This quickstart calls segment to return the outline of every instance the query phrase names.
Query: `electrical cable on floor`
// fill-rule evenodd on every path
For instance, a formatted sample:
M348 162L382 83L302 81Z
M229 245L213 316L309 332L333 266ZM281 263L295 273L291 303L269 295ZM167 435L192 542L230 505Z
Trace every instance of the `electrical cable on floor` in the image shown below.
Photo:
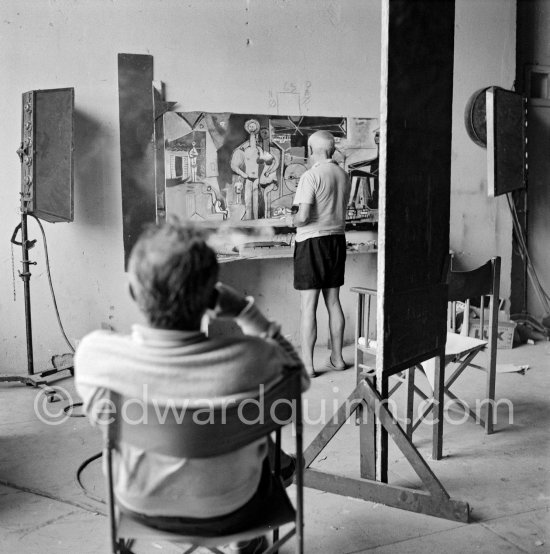
M91 499L102 504L106 504L104 499L95 495L88 490L83 483L81 478L82 473L87 466L94 461L102 457L103 453L100 452L88 458L81 463L76 472L76 480L78 485L86 496Z
M46 265L48 280L53 304L59 327L64 338L72 353L74 353L75 349L69 340L66 333L61 320L51 277L47 240L45 232L41 222L35 215L29 214L35 219L39 226L42 236L43 241ZM82 473L90 463L102 457L102 451L83 461L76 471L76 480L78 485L87 497L97 502L104 504L106 503L104 499L93 494L86 488L81 479ZM76 407L83 406L83 402L78 402L67 405L63 410L71 417L86 417L85 414L74 414L73 411Z
M0 485L6 487L23 492L54 500L58 502L67 504L89 512L92 510L89 505L83 504L77 501L71 500L67 498L52 494L40 489L25 486L2 479L0 479ZM93 513L104 515L108 515L93 507Z
M87 415L83 413L73 413L75 408L83 406L83 402L74 402L65 407L63 410L68 416L68 417L72 417L76 418L80 417L84 418Z
M49 285L53 304L59 326L64 338L72 353L74 353L75 349L69 340L62 324L59 312L57 305L55 294L53 287L51 276L47 243L46 235L42 224L38 218L33 214L27 214L35 219L39 226L42 235L45 255L46 266Z

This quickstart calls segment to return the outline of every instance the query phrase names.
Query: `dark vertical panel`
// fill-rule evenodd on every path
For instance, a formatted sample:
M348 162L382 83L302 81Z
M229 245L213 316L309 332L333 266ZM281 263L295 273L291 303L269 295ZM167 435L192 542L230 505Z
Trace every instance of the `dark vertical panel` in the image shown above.
M529 124L528 128L529 148L529 177L528 202L528 244L530 257L544 286L550 284L550 259L548 246L550 241L550 159L548 144L550 144L550 108L542 106L530 106L529 111ZM532 282L528 282L528 296L527 311L533 315L545 314L541 301L534 288Z
M383 30L387 69L382 76L382 86L387 96L382 115L382 156L381 195L382 199L380 223L384 252L379 258L379 287L383 295L380 315L383 331L381 365L384 372L435 351L444 345L446 330L446 286L441 284L444 265L449 246L449 221L454 35L454 0L384 0L386 26Z
M153 71L153 57L148 55L118 54L119 107L121 162L121 175L124 243L125 259L127 259L132 247L145 225L156 220L153 134L154 130L154 114L152 89Z
M488 161L488 190L489 196L493 197L524 188L526 184L525 103L523 96L515 92L502 89L498 87L490 87L486 92L487 151Z
M514 194L521 224L527 234L530 257L543 284L550 283L550 258L548 254L548 245L550 241L550 159L548 146L550 142L550 109L534 98L528 97L528 124L527 130L529 157L528 182L528 191L522 192L518 191ZM530 92L532 86L530 73L526 71L526 67L537 64L542 64L541 73L547 72L544 66L550 65L550 54L548 50L548 31L550 27L550 13L548 0L517 0L516 65L516 77L515 90L524 93ZM512 258L511 313L519 313L525 311L536 316L545 314L543 308L528 279L526 268L522 258L514 248Z
M174 103L170 104L163 102L163 89L162 84L158 87L152 86L154 118L154 136L153 140L154 148L154 156L155 164L154 168L155 184L156 212L156 219L159 224L166 222L165 187L165 170L164 147L164 127L162 114Z

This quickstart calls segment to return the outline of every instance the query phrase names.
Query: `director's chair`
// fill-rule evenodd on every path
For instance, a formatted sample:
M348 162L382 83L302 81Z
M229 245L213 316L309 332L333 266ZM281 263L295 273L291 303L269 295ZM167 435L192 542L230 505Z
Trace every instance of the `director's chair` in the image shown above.
M494 257L485 264L471 271L448 271L448 329L444 364L454 369L443 385L443 393L465 410L469 417L483 426L488 435L494 431L494 412L498 326L498 308L500 281L500 257ZM467 368L473 368L487 372L484 396L481 402L485 409L485 418L472 410L449 389ZM408 390L408 402L414 402L413 391L418 391L414 384L414 373L417 368L424 372L433 388L436 397L442 393L437 388L438 380L433 380L433 369L428 362L409 369ZM430 403L417 420L412 423L411 434L433 408ZM487 352L487 362L484 367L473 362L480 352ZM474 324L476 331L472 332Z
M109 514L112 550L113 554L130 554L134 540L163 540L181 545L190 545L185 554L193 552L200 546L206 547L213 553L224 554L216 547L236 541L244 541L272 532L273 544L264 554L276 553L280 546L296 535L296 553L303 553L303 477L301 383L299 371L287 374L272 386L261 386L257 395L238 399L227 397L216 399L215 403L190 404L176 408L147 404L144 416L142 407L136 402L126 403L124 411L120 411L127 399L114 392L109 393L115 411L108 423L105 435L105 444ZM246 522L234 532L221 536L214 527L197 535L195 526L190 534L183 525L176 533L155 529L128 514L117 501L113 486L113 452L122 442L140 449L179 458L204 458L223 455L236 450L272 433L276 433L277 450L274 474L270 472L271 490L255 520ZM280 478L280 430L287 423L294 423L297 460L295 481L297 489L296 509L292 506ZM295 526L279 539L279 527L293 521ZM212 410L205 425L205 409ZM194 417L198 411L203 415ZM159 413L164 415L160 422Z
M494 257L482 266L470 271L453 271L449 264L446 280L448 287L448 329L445 349L444 366L452 367L453 371L443 384L436 376L435 358L416 365L396 376L397 382L388 388L387 399L405 382L407 387L405 420L403 427L408 437L412 439L413 432L433 409L433 398L443 399L445 395L464 408L469 417L483 426L489 435L494 431L494 412L498 318L498 306L500 275L500 257ZM376 290L353 286L352 291L358 294L355 341L355 364L358 370L358 375L373 376L376 356L376 334L371 331L372 306L376 301ZM484 397L481 402L485 410L485 418L477 414L449 389L468 367L485 371L487 375ZM433 459L442 459L442 422L438 417L435 425L440 429L434 434ZM433 392L433 397L426 393L415 384L416 369L425 374ZM419 396L426 405L419 417L415 419L414 406L415 395ZM474 359L481 352L486 352L488 356L486 367L474 363ZM480 330L475 337L469 336L472 323ZM459 305L464 309L458 310Z

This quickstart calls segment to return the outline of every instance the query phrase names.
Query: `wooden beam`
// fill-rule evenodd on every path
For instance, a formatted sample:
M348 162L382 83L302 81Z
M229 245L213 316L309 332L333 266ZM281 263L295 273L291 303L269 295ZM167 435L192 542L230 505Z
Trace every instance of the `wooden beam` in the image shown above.
M155 158L153 146L154 112L152 89L153 73L153 57L149 55L118 54L119 111L120 133L122 201L123 219L123 232L125 259L127 260L130 252L142 230L149 223L154 223L156 219L155 178L154 172Z
M389 506L414 512L466 523L469 519L469 507L466 502L435 497L426 492L419 491L369 480L345 477L322 472L317 470L307 469L304 474L304 484L308 487L344 496L375 502Z

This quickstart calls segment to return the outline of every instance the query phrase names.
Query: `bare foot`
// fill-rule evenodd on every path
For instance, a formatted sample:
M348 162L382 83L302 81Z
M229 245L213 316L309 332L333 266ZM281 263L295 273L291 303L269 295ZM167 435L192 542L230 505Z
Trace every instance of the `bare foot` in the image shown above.
M313 367L309 368L306 368L306 370L310 378L315 378L319 375L318 374Z
M333 361L332 356L329 356L329 357L326 363L326 367L331 370L335 370L340 371L347 369L349 367L350 367L341 357L339 360Z

